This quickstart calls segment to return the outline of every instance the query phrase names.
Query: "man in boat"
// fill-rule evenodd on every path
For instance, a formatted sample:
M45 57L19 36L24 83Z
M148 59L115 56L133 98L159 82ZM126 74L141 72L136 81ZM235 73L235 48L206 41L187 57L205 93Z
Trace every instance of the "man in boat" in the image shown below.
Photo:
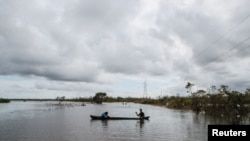
M101 115L102 118L109 118L108 112L106 111L107 112L103 112Z
M140 107L140 112L138 114L136 111L137 117L138 115L141 119L145 117L145 115L141 108Z

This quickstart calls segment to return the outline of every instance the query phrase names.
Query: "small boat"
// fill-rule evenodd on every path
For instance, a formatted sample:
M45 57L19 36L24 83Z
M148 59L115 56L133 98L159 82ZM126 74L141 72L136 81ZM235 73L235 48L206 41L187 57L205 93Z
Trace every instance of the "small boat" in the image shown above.
M143 118L135 117L115 117L103 118L100 116L90 115L91 119L96 120L149 120L149 117L151 116L147 116Z

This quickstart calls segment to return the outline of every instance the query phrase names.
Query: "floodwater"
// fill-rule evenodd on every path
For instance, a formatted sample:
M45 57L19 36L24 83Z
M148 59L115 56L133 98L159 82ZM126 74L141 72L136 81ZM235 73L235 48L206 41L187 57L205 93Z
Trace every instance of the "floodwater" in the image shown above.
M13 101L6 104L0 104L0 141L207 141L207 126L210 124L227 123L224 121L211 119L204 116L204 114L196 114L191 111L175 110L157 106L139 104L129 103L124 104L122 103L105 103L101 105L87 103L83 106L79 103L66 103L67 106L56 106L54 102L31 102ZM135 112L139 112L139 108L143 108L145 115L151 116L149 120L140 121L134 120L112 120L108 121L94 120L90 119L90 114L99 115L104 111L108 111L111 116L117 116L134 117L136 116Z

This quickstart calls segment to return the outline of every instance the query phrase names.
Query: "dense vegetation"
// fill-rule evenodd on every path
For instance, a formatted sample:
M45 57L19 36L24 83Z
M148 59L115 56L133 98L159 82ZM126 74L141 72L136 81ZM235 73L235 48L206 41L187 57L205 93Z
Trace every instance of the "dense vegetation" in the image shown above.
M192 92L192 87L194 84L189 83L185 86L189 93L189 96L183 97L176 95L178 96L168 96L162 97L156 100L148 99L142 102L144 103L160 105L164 105L170 108L181 109L190 109L198 113L200 112L204 112L209 115L216 116L245 116L249 114L250 112L250 89L246 89L245 93L241 93L237 91L233 91L228 89L228 86L223 85L222 84L218 90L215 86L211 86L210 92L207 92L203 90L197 90L196 92Z

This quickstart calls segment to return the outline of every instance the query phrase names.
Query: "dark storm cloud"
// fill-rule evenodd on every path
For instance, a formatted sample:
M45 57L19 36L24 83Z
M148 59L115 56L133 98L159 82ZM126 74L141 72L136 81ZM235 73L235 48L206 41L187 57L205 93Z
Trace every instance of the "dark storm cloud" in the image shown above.
M49 79L72 81L82 81L91 82L98 81L97 78L100 73L99 66L101 60L97 60L95 55L99 52L99 48L95 48L95 44L101 42L102 38L110 34L115 36L118 29L123 28L122 25L133 12L136 7L136 3L131 1L122 2L122 1L92 1L52 1L23 1L23 3L19 2L9 1L4 3L2 2L0 17L2 21L0 27L1 35L0 33L1 66L0 73L6 75L10 74L31 75L36 75L46 77ZM93 46L88 46L87 42L89 42L94 41Z
M74 0L70 1L64 0L21 0L0 1L0 75L9 76L35 76L45 78L49 81L73 81L77 86L79 82L95 84L109 84L121 76L138 81L145 78L153 80L165 79L164 88L179 91L181 83L192 82L204 88L213 85L227 84L238 89L244 89L249 87L248 73L250 69L249 64L249 42L250 24L249 9L250 1L244 0L224 0L220 1L212 0L195 0L179 1L159 0L153 1L135 0ZM72 84L60 87L56 84L51 86L41 85L35 88L44 89L68 89ZM85 89L98 89L86 85Z

